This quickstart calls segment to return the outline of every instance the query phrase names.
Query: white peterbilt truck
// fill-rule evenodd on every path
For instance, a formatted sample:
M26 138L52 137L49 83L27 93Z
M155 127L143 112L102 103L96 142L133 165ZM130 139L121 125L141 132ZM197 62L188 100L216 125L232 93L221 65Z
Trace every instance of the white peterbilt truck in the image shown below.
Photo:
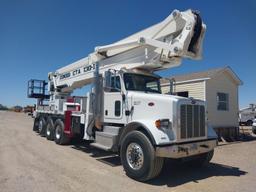
M28 97L37 99L36 111L33 130L44 136L49 140L54 140L58 145L67 144L76 137L91 141L91 145L97 148L114 152L120 155L121 162L127 175L136 180L145 181L155 177L161 172L163 166L164 158L189 159L199 166L209 162L213 155L214 148L217 144L217 136L207 122L205 102L198 100L176 96L171 94L172 87L170 85L170 94L161 94L160 77L153 72L179 66L183 58L196 59L201 59L202 45L206 27L197 11L188 10L183 12L174 10L168 17L159 23L134 34L120 41L109 45L96 47L94 52L87 57L48 74L48 81L31 79L28 83ZM72 96L73 90L92 84L91 90L83 97Z

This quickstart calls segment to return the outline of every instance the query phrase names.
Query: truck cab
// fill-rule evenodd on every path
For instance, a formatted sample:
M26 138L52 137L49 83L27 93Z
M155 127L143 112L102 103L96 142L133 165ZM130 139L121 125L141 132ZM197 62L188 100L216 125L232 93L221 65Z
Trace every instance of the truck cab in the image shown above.
M191 98L185 98L169 94L167 95L161 93L160 76L150 73L134 72L121 70L121 71L114 73L110 73L110 77L106 76L107 79L103 89L104 91L104 103L103 120L104 124L112 124L122 125L127 128L131 123L133 127L138 126L144 129L150 135L152 135L152 141L158 146L176 143L191 142L201 140L213 140L216 145L216 135L212 128L207 124L206 109L205 102Z

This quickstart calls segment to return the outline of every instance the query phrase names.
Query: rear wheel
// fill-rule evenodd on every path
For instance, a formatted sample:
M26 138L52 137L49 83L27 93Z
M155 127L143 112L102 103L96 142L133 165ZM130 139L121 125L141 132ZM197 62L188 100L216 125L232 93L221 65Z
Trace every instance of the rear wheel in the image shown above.
M54 140L54 124L52 118L49 117L47 121L46 130L46 136L47 140Z
M38 131L41 136L45 136L46 125L46 121L44 117L40 116L42 117L39 117L38 127Z
M64 124L62 120L61 119L57 119L54 126L54 139L56 144L63 145L68 144L70 142L70 138L64 133Z
M163 158L157 157L155 155L155 151L149 139L142 133L138 131L132 131L126 135L122 142L121 147L120 153L122 164L127 175L132 178L141 181L145 181L153 178L160 174L161 171L163 166Z
M39 118L35 118L34 120L33 131L38 132L39 122Z

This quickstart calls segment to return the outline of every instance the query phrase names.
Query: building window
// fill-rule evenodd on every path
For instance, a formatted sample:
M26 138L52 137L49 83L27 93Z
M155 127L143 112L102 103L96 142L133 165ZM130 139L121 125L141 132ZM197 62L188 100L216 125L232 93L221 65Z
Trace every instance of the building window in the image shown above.
M189 95L189 92L188 91L184 91L182 92L177 92L176 95L183 97L187 97L188 99Z
M229 95L226 93L217 93L217 108L218 110L227 111L229 110Z

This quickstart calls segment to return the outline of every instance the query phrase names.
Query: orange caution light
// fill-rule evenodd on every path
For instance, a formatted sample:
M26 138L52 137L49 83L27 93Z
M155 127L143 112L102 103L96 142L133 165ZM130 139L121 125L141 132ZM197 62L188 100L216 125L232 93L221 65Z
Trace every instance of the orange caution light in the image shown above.
M161 121L160 120L156 120L155 122L155 126L159 129L161 128Z

